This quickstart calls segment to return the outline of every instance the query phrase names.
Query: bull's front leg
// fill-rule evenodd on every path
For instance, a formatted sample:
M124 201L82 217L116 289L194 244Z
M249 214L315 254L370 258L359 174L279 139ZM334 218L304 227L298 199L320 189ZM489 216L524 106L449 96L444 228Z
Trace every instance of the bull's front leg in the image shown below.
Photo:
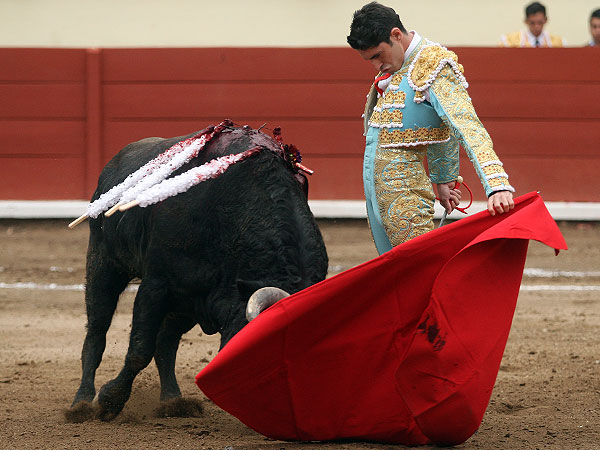
M132 326L128 350L123 368L116 378L105 384L101 389L98 396L98 402L100 409L98 415L100 419L106 421L111 420L119 414L130 396L133 382L138 373L146 367L152 359L155 352L157 335L168 308L168 291L165 282L159 279L145 277L141 283L134 304Z
M168 313L165 318L157 338L156 347L154 358L159 374L161 386L160 401L165 401L181 397L181 392L178 385L175 374L175 365L177 352L182 335L192 329L196 324L195 319L185 314L173 313Z

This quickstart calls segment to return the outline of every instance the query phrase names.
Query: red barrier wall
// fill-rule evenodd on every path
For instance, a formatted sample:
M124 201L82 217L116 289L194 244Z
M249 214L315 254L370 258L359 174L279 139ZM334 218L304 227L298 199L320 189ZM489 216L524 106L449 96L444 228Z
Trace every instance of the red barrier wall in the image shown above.
M301 148L305 164L317 171L311 181L311 199L362 199L361 167L363 146L361 114L373 71L352 49L338 48L298 49L262 48L140 49L5 49L0 49L0 199L89 199L102 166L126 143L149 136L169 137L186 134L227 118L252 126L282 127L284 140ZM473 101L518 192L539 190L547 201L599 201L600 137L600 60L596 49L533 49L455 48L464 67ZM475 188L476 200L484 197L473 169L463 152L462 175Z

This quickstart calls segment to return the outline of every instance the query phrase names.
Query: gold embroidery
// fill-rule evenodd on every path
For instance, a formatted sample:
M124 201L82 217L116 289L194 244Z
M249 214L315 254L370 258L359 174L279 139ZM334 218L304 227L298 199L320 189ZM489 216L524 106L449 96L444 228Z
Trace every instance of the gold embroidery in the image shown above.
M459 144L457 139L452 135L448 142L443 143L429 144L427 148L427 157L430 180L434 183L444 183L456 180L459 174Z
M472 162L479 177L488 194L496 187L510 187L507 177L498 175L505 175L503 167L498 164L485 164L499 159L493 149L493 145L490 137L477 116L467 92L459 83L454 72L450 66L446 65L442 70L436 80L431 87L436 98L447 115L447 119L453 129L455 135L462 138L463 146ZM497 175L493 179L487 177Z
M376 124L381 124L381 113L382 105L384 101L383 97L380 96L377 100L375 107L373 110L369 119L369 123Z
M381 114L381 119L382 123L386 124L390 123L394 123L401 124L403 115L401 110L397 109L392 110L390 109L384 109Z
M404 145L433 142L442 142L448 140L450 136L450 130L446 124L442 124L441 128L424 128L401 130L394 130L390 131L386 129L381 129L379 136L379 144L383 146L384 145L397 144L401 146Z
M397 109L393 110L389 109L385 109L382 111L374 111L372 115L370 120L370 124L375 125L384 125L393 124L398 127L401 126L402 120L403 115L401 110Z
M381 111L379 111L373 110L373 114L372 112L369 122L369 123L376 124L380 124L381 122Z
M392 246L398 245L433 229L433 212L434 196L431 185L423 166L426 146L416 146L409 149L405 148L400 151L392 151L378 147L376 151L374 166L374 174L375 188L379 210L384 228Z
M403 115L402 110L397 107L392 108L388 107L384 108L384 106L390 105L394 103L399 104L404 102L406 95L403 91L392 91L388 90L377 100L376 108L371 115L369 123L373 125L395 125L396 127L401 126ZM392 80L396 78L395 74Z
M403 78L403 72L402 70L395 73L394 74L391 79L390 84L391 85L400 85L401 82Z
M389 90L384 93L382 105L387 104L404 104L406 97L406 93L400 90L394 91Z
M417 87L421 87L431 82L430 78L438 68L439 65L442 59L449 59L457 63L458 63L458 58L455 53L442 47L437 45L427 47L423 48L418 59L415 63L410 75L412 81ZM461 73L464 73L464 69L462 65L458 64L458 67Z

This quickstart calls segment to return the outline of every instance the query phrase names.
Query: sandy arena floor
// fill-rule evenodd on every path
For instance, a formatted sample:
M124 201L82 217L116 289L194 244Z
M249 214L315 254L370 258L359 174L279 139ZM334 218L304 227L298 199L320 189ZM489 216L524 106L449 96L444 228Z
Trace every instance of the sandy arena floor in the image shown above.
M199 418L157 418L153 412L158 406L158 377L153 363L137 377L131 398L121 415L113 422L65 423L62 411L70 405L80 379L80 356L85 324L83 292L74 289L83 284L88 231L86 224L70 231L66 228L67 221L3 221L0 227L0 449L146 449L153 448L212 449L389 449L398 447L366 443L291 443L270 440L251 430L207 400L194 384L194 376L216 355L218 336L207 336L197 327L184 336L178 355L177 374L184 395L203 401L205 414ZM526 267L530 270L522 282L526 286L551 285L553 290L525 290L521 292L510 336L491 401L479 431L458 449L600 449L600 290L586 290L585 286L600 286L600 224L560 224L570 249L555 257L552 250L537 243L531 243ZM320 221L330 259L330 273L336 273L377 256L365 221ZM97 374L97 388L117 374L125 355L130 323L133 293L123 295L108 335L105 356ZM548 277L549 271L563 271L558 276ZM34 288L18 283L38 283Z

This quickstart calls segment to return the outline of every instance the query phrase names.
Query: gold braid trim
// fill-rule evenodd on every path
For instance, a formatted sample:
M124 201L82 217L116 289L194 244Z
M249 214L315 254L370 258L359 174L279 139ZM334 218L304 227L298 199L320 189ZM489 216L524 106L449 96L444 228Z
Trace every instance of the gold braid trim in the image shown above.
M409 146L419 144L438 143L447 141L450 137L450 130L446 124L442 124L441 128L424 128L401 130L394 129L390 131L386 129L381 129L379 137L379 144L382 146L388 146L392 145L397 146Z
M424 101L423 92L431 86L441 71L446 65L450 65L455 72L458 79L465 88L469 86L463 75L465 70L462 65L458 63L458 58L455 53L437 44L433 44L423 47L409 68L408 73L408 80L409 84L415 91L415 102L419 103Z

